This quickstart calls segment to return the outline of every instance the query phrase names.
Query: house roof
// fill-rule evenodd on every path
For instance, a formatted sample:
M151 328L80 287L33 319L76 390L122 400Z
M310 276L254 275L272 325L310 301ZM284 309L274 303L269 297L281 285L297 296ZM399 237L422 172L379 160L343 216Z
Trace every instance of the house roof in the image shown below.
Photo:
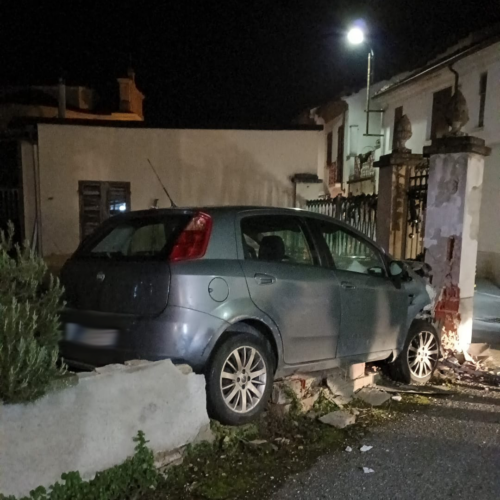
M450 66L459 60L479 51L500 41L500 23L478 32L472 33L467 38L463 39L453 46L448 48L446 51L430 61L425 65L412 72L400 80L386 86L374 95L373 99L389 94L395 90L404 86L429 74L440 70L445 67Z

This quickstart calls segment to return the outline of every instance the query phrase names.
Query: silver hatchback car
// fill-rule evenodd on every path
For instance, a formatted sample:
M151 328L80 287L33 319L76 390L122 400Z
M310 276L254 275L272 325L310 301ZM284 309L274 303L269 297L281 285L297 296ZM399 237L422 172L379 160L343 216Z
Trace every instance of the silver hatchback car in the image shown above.
M82 243L63 269L61 276L66 290L67 307L63 313L64 337L60 348L68 365L87 368L134 359L156 360L169 358L178 363L187 363L207 377L208 408L212 416L229 425L248 422L265 407L275 378L300 370L320 370L357 362L387 360L394 376L404 381L425 382L430 378L438 360L440 339L427 316L430 300L425 281L403 263L394 261L372 241L350 227L331 218L300 210L256 207L215 207L196 209L172 209L131 212L113 217Z

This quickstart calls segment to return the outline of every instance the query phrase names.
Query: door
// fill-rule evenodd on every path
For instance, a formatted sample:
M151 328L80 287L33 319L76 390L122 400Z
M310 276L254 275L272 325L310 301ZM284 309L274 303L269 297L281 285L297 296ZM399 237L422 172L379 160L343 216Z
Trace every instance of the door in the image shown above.
M240 221L244 257L242 264L250 295L256 306L270 317L278 327L283 339L285 363L290 364L310 362L334 358L340 329L340 286L336 278L326 269L320 266L319 257L311 239L305 222L298 216L266 214L259 210L259 215L245 215Z
M396 348L400 337L406 325L408 298L403 287L399 288L388 276L384 257L378 248L368 240L332 222L318 220L317 224L326 244L326 250L331 260L332 272L341 284L341 325L337 353L337 357L343 357L377 352Z

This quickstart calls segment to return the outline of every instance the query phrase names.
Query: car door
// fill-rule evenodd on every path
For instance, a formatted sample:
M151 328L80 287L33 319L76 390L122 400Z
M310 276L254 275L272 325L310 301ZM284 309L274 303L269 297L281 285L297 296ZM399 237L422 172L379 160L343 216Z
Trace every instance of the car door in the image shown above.
M345 357L396 349L398 340L406 327L408 304L408 296L403 287L394 282L388 275L385 259L382 253L371 241L348 229L333 222L317 219L317 225L326 245L326 250L331 260L332 273L339 280L341 287L341 321L340 334L337 351L337 357Z
M312 240L306 223L301 217L297 216L259 210L253 213L247 212L239 218L239 233L241 239L242 265L251 298L258 308L268 315L277 325L282 336L284 348L284 359L287 364L295 364L330 359L335 357L340 329L340 285L336 278L326 269L320 265L318 254Z

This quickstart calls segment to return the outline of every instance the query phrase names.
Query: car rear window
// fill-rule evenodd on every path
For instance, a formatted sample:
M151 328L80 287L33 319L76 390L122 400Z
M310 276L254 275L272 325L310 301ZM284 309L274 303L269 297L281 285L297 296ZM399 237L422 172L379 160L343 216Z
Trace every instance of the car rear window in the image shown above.
M79 253L78 257L115 259L119 260L126 259L153 259L167 256L179 235L192 217L188 213L157 217L134 218L120 221L107 227L100 233L95 234L83 247Z

